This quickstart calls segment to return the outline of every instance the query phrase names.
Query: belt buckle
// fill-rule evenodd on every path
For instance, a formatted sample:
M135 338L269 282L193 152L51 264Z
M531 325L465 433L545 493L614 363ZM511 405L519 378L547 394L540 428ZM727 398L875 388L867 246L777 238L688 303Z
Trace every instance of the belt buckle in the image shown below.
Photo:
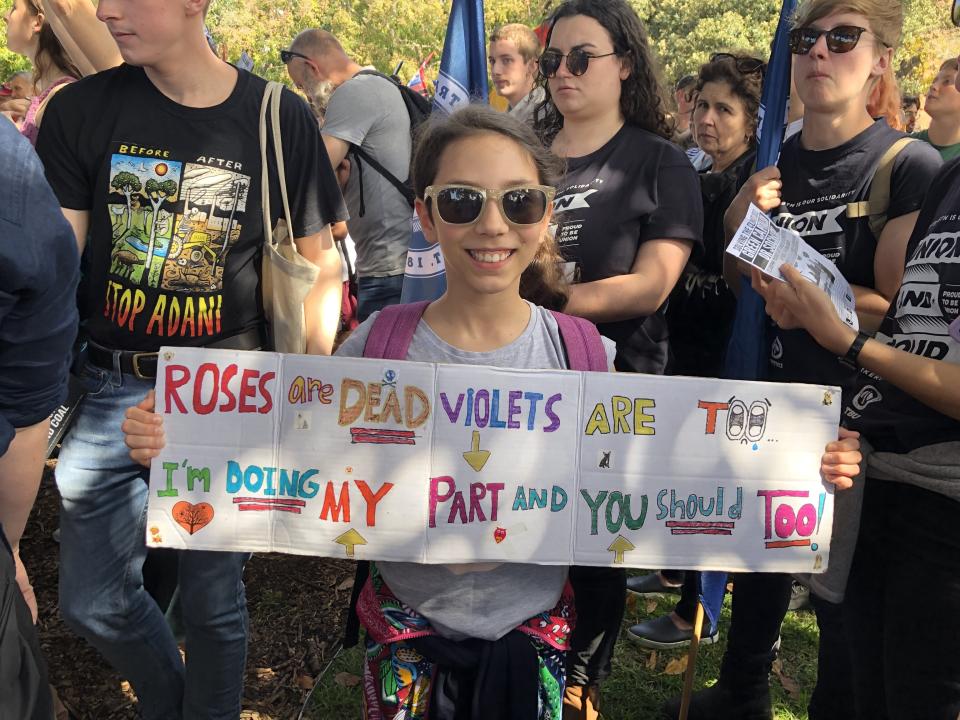
M152 376L143 374L140 368L139 363L142 358L154 358L158 357L158 353L154 352L147 352L143 353L134 353L131 358L132 367L135 377L142 380L151 380L156 378L155 374Z

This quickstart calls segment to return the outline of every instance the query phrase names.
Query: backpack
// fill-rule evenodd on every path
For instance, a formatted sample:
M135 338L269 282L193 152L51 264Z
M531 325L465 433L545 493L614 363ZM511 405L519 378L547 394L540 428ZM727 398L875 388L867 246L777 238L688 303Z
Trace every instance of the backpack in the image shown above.
M410 120L410 130L411 138L415 137L417 128L425 122L431 113L431 104L426 98L405 85L399 83L393 78L375 70L362 70L356 75L371 75L379 77L389 82L397 88L401 95ZM402 181L392 174L381 164L359 146L354 144L350 146L348 153L353 155L365 162L379 174L389 181L405 198L412 209L415 201L415 194L409 174L406 181ZM360 197L359 217L364 216L365 212L363 196L362 164L357 162L358 170Z
M909 144L919 140L909 137L902 137L893 143L881 157L874 171L867 201L848 203L846 207L846 217L853 219L867 217L870 229L875 238L879 240L882 231L887 221L887 214L891 191L891 181L894 161L903 149Z
M374 321L367 338L363 353L364 358L404 360L416 329L424 311L431 301L421 301L414 303L388 306L382 309ZM555 311L550 311L558 324L567 359L567 368L571 370L602 372L608 371L607 356L599 332L594 324L584 319ZM358 561L342 645L345 649L357 645L359 638L359 623L356 612L357 599L369 575L369 561Z

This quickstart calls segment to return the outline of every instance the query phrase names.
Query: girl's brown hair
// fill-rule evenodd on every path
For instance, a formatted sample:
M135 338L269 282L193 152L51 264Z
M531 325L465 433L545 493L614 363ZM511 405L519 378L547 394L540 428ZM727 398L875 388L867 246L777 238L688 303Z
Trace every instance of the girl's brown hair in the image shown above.
M82 77L82 73L71 60L54 32L52 26L44 19L38 37L38 48L33 62L34 66L33 81L35 87L50 68L59 68L73 78L78 79ZM34 16L42 15L42 8L37 0L24 0L27 8Z
M532 160L537 170L538 183L556 187L565 172L565 163L542 145L530 127L507 114L498 112L486 105L471 104L446 117L435 115L419 129L412 159L411 176L415 193L422 201L427 187L432 184L438 172L441 156L446 148L457 141L488 133L497 134L515 142ZM523 272L520 281L520 294L525 299L551 309L563 309L569 296L568 284L562 271L562 258L552 233L548 231L530 265ZM426 200L427 211L431 212L431 202Z

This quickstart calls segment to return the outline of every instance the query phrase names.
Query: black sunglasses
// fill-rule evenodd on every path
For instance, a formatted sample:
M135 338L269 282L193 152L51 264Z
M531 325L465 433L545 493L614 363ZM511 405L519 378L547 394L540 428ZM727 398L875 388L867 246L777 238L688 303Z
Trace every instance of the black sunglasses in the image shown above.
M738 72L742 74L751 74L759 72L761 75L765 75L766 63L762 60L757 58L741 56L737 56L729 53L721 52L712 54L709 60L709 63L729 61L733 62Z
M288 64L294 57L298 57L306 60L310 60L309 57L301 53L294 51L285 49L280 51L280 57L283 64Z
M566 67L573 76L581 76L587 71L590 59L601 58L619 54L614 52L598 55L592 55L579 48L574 48L566 55L555 49L549 49L543 52L539 59L539 68L543 76L547 78L554 78L559 68L562 60L566 57Z
M855 26L844 25L827 30L810 27L797 28L790 31L789 36L789 48L791 53L799 55L807 55L822 35L826 35L826 46L831 53L840 54L852 51L857 45L863 33L872 34L866 28Z
M435 203L436 210L441 220L449 225L466 225L474 223L479 219L488 200L498 203L503 216L511 223L518 225L534 225L543 220L555 191L553 187L538 185L520 186L497 191L470 186L450 184L427 187L424 194L425 198Z

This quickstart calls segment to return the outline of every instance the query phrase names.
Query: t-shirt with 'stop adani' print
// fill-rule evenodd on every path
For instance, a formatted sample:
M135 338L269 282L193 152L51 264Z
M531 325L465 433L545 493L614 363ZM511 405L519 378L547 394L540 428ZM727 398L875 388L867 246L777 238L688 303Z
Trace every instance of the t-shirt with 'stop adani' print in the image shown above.
M37 147L49 181L63 208L89 211L90 225L83 304L89 311L85 329L95 343L113 349L152 351L163 345L202 346L261 326L264 322L260 286L263 237L259 113L266 81L241 70L231 95L221 104L207 108L184 107L167 98L150 82L142 68L124 65L73 84L56 95L47 110ZM345 209L313 115L303 101L285 90L280 109L286 178L295 238L308 236L345 217ZM284 214L272 149L269 153L272 224Z

